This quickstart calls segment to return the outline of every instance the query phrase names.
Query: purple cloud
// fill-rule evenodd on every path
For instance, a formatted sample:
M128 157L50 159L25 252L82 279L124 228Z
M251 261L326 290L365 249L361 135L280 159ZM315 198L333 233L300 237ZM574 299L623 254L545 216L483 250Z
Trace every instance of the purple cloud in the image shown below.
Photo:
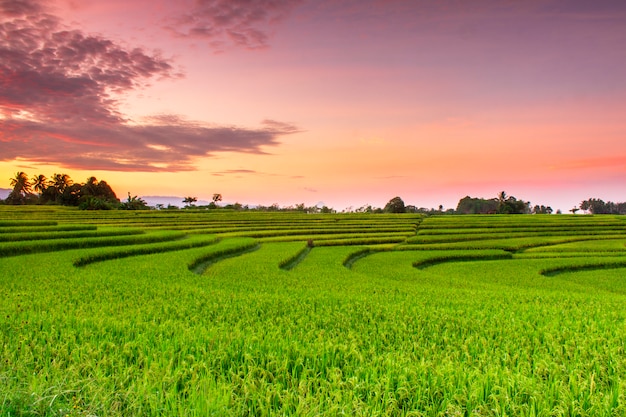
M107 39L65 28L58 18L47 13L40 3L33 0L0 0L0 121L0 160L6 161L20 158L37 162L56 163L70 168L111 170L172 171L193 169L193 159L222 151L262 153L262 147L277 144L279 136L298 131L293 125L270 120L263 121L259 128L217 127L184 120L176 116L168 115L151 118L143 124L130 124L118 110L117 95L143 86L152 78L178 78L170 61L156 55L151 55L139 48L128 50Z
M173 18L167 28L177 36L207 39L215 49L220 50L229 44L250 49L267 48L270 34L270 25L282 19L297 5L303 1L301 0L197 0L194 8L188 12Z

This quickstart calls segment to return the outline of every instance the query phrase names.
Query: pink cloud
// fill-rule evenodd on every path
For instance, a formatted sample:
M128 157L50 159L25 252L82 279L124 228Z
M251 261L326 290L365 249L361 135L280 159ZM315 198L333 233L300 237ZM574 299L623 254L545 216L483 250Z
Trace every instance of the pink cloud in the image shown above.
M8 161L19 158L40 162L56 163L69 168L147 171L173 171L194 169L193 159L222 151L262 153L262 147L277 144L279 136L298 131L293 125L270 120L263 121L261 127L253 129L225 126L211 126L186 120L170 115L155 117L143 124L130 124L118 110L117 95L141 87L153 78L177 78L170 61L139 48L126 49L103 37L87 35L79 31L66 29L59 19L47 13L38 2L31 0L13 0L0 2L0 115L0 160Z
M210 40L210 45L219 50L230 44L236 46L251 49L267 48L272 24L284 18L297 5L303 0L197 0L195 6L190 10L171 19L167 29L176 35L182 37L201 38Z

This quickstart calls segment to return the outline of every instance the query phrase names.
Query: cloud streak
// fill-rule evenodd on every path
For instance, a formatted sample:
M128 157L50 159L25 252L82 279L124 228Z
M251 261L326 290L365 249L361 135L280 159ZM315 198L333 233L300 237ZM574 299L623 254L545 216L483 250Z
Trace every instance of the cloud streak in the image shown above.
M221 50L230 45L251 49L267 48L271 30L271 25L281 20L289 14L293 8L302 2L302 0L197 0L192 10L172 18L167 29L177 36L200 39L206 39L214 49Z
M255 153L263 153L262 147L278 144L278 137L299 131L293 125L267 119L256 129L225 126L215 126L189 121L168 114L151 118L140 124L132 123L119 113L117 97L122 93L141 88L153 79L178 78L170 61L155 54L150 54L140 48L128 49L100 36L94 36L66 28L58 18L48 13L41 4L33 0L0 0L0 162L20 158L36 162L55 163L69 168L129 171L177 171L194 169L193 159L225 151Z

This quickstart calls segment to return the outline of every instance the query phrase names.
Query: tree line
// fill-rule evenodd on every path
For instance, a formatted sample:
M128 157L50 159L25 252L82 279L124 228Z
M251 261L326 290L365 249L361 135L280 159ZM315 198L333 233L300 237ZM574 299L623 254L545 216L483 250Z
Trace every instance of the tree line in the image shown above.
M10 179L11 191L5 200L0 200L1 204L17 205L30 204L52 204L78 207L87 210L107 210L111 209L142 210L151 208L142 198L128 194L127 200L121 201L111 187L104 181L98 181L93 175L83 183L75 182L66 174L55 174L49 178L42 174L29 178L25 172L18 172ZM532 206L530 202L522 200L501 191L496 197L488 199L467 196L460 199L456 208L444 210L442 204L436 209L419 208L413 205L406 205L400 196L393 197L382 209L366 205L356 209L348 208L347 212L368 213L411 213L434 214L553 214L551 206L539 205ZM216 204L222 200L222 195L215 193L209 206L196 207L197 198L189 196L182 200L186 208L207 209L220 209L240 211L250 210L259 211L293 211L311 213L333 213L337 211L327 206L307 206L303 203L281 208L278 204L267 206L260 205L252 207L238 203L224 205L220 207ZM605 202L601 199L589 198L570 210L574 214L580 210L593 214L626 214L626 203ZM157 205L156 209L164 209L163 205ZM167 206L172 209L179 207Z
M99 181L93 176L89 177L84 183L74 182L68 174L55 174L49 178L42 174L29 178L25 172L18 172L10 180L11 191L3 203L11 205L38 204L51 204L69 206L76 206L81 209L90 210L128 209L133 210L148 208L146 202L136 196L131 197L129 193L128 200L121 202L106 181Z

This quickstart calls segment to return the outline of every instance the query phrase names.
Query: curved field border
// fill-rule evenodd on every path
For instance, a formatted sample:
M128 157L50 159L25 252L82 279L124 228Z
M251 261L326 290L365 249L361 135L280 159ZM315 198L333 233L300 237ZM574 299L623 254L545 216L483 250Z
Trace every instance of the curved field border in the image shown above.
M615 269L626 268L626 260L612 262L592 264L583 264L571 265L549 268L541 269L540 274L547 277L551 277L566 273L584 271L591 271L609 269Z
M16 233L25 234L49 232L56 232L79 231L86 231L90 230L93 231L98 229L98 226L94 225L87 225L69 224L64 225L28 226L16 226L6 227L0 226L0 234L12 234Z
M296 267L299 263L303 261L313 248L312 244L308 244L294 255L286 259L279 263L279 267L284 270L290 270Z
M261 246L256 240L248 238L244 238L242 239L234 239L229 242L227 241L221 241L224 243L223 247L217 247L212 251L194 260L188 264L188 269L193 272L201 276L209 266L217 262L225 259L242 255L259 249Z
M91 264L104 261L125 258L135 256L145 255L168 252L195 248L207 246L217 243L220 239L216 237L209 237L204 239L184 239L179 241L160 243L154 245L134 246L106 253L97 253L79 258L73 261L74 267L82 267Z
M494 250L492 251L487 251L463 254L455 253L448 255L437 256L414 262L412 266L418 269L423 269L440 264L452 262L467 262L491 260L497 260L512 259L513 255L509 252L502 250Z
M364 248L349 254L344 260L342 264L345 268L351 269L354 263L361 259L374 253L382 251L383 250L375 250L371 248Z
M0 234L0 243L4 243L30 241L47 241L63 239L86 238L98 238L114 236L123 236L144 234L142 230L128 229L104 230L97 230L92 230L63 231L55 232L46 232L16 233Z
M28 227L49 226L54 226L58 225L58 222L53 220L0 220L0 227Z
M99 247L116 246L135 245L177 240L185 237L185 234L178 232L162 232L146 234L141 231L136 234L125 234L95 238L80 238L28 241L12 242L0 244L0 257L19 256L28 254L59 251L75 249L83 249Z

